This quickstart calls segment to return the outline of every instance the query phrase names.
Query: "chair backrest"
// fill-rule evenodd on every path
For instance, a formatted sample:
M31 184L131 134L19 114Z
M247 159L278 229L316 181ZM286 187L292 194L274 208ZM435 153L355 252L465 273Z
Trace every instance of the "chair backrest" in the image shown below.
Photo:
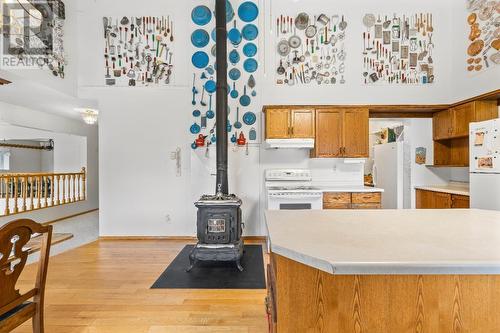
M0 227L0 316L33 297L35 302L41 303L43 300L52 233L52 226L43 226L29 219L20 219L6 224ZM30 240L33 234L41 234L42 242L37 276L35 284L35 288L21 295L18 289L16 289L16 284L28 258L29 249L23 249Z

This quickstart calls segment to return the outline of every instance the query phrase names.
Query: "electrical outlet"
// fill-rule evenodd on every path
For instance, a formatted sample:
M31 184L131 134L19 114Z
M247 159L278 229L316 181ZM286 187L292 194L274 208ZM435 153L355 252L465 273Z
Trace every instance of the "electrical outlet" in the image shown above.
M167 214L165 217L165 221L166 223L170 223L172 221L171 218L170 214Z

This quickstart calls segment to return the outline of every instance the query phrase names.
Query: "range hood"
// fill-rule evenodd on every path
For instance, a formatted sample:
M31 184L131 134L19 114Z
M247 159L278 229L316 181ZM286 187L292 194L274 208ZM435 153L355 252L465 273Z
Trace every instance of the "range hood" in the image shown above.
M268 149L313 149L315 145L315 139L267 139L265 142L265 148Z

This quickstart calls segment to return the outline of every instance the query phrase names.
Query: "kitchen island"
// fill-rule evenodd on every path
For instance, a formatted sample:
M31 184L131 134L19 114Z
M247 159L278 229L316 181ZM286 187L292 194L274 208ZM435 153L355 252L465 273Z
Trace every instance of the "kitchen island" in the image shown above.
M500 332L500 232L500 212L475 210L372 210L364 211L313 211L267 211L266 216L271 252L271 263L269 269L269 294L268 303L278 332L367 332L371 333L408 332Z

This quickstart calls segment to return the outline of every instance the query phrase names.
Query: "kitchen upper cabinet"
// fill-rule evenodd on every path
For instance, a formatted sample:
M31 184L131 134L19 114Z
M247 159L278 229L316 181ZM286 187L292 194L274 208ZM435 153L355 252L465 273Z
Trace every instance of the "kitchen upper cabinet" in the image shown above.
M444 139L449 137L451 133L452 123L452 119L451 114L449 110L446 110L435 113L433 119L433 124L434 140Z
M434 140L444 140L469 136L469 124L472 122L478 122L498 118L498 110L496 100L486 101L479 101L471 102L459 105L446 110L435 113L433 120Z
M468 103L456 107L451 109L450 111L452 119L452 124L451 137L465 137L469 136L469 123L476 121L475 113L474 108L475 103Z
M336 111L318 110L316 114L316 128L317 132L315 146L314 156L324 158L334 158L339 157L343 154L341 150L342 144L342 130L343 126L342 121L342 111Z
M286 109L266 109L266 139L275 139L290 138L290 110Z
M291 138L315 138L315 110L295 110L295 109L291 111Z
M434 166L459 167L469 167L469 124L473 122L478 122L493 119L498 117L497 100L487 101L478 101L467 103L453 107L448 110L441 111L434 114L433 121L434 151Z
M451 194L447 193L430 191L422 190L416 190L416 205L417 209L447 209L470 208L470 198L467 196Z
M344 138L344 157L362 158L369 156L369 139L368 135L369 131L369 111L366 109L354 109L344 111L344 132L343 130Z
M315 111L311 109L266 109L266 139L279 139L302 138L315 138Z
M368 139L369 131L369 113L367 109L318 109L316 112L316 135L315 148L311 153L311 157L318 158L359 158L368 157L369 153L369 143Z

